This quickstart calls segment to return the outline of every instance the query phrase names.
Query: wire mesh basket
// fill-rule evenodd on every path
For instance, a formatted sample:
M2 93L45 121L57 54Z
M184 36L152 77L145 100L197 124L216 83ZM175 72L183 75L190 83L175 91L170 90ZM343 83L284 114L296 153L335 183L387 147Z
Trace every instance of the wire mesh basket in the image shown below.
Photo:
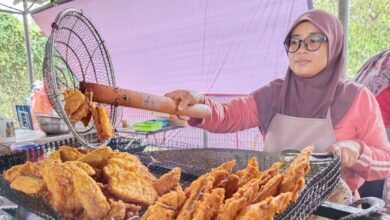
M113 138L109 144L111 148L136 154L155 176L159 177L173 168L178 167L182 168L181 185L184 187L188 185L199 176L207 172L225 162L232 159L236 160L236 165L235 170L245 168L249 159L254 156L257 158L261 170L267 169L275 162L281 160L278 154L254 151L227 149L181 149L166 147L158 147L142 146L138 144L130 139L122 138ZM305 219L323 202L335 187L339 180L340 176L340 162L338 156L332 157L329 156L325 157L311 157L311 168L306 180L306 184L297 201L289 206L284 212L275 217L275 219ZM52 207L40 198L28 195L14 190L10 188L10 184L0 175L0 194L5 197L46 219L61 219L60 215L54 211ZM52 151L58 149L61 145L80 146L76 139L68 139L60 141L51 142L36 148L14 153L10 155L6 155L0 156L1 165L0 170L3 171L15 165L23 163L27 160L36 161L46 157ZM289 162L287 161L281 169L287 168ZM128 146L131 141L132 145Z
M43 63L43 75L45 88L50 102L54 109L65 122L74 136L85 146L99 146L106 145L108 141L102 143L94 136L87 135L97 132L92 119L86 127L82 122L72 124L66 114L64 108L64 91L70 89L80 89L80 82L84 82L97 83L101 85L115 86L115 76L111 60L104 42L97 30L87 16L80 10L69 8L59 13L52 25L52 30L45 47L45 55ZM103 104L112 123L115 124L116 116L116 106Z
M281 160L280 155L273 153L246 150L226 149L215 149L211 148L203 149L175 149L165 148L166 150L161 151L157 149L151 149L141 153L141 157L153 157L158 163L167 164L169 161L180 164L189 164L193 167L197 167L197 169L207 171L218 166L223 163L230 160L236 160L236 165L235 170L244 169L247 165L248 160L254 156L257 158L261 171L271 167L273 163ZM311 157L310 171L306 178L306 184L304 188L300 193L298 200L292 204L282 213L276 216L275 219L305 219L323 203L339 182L341 171L339 156L315 155ZM286 157L282 160L286 160L281 170L287 168L293 157Z

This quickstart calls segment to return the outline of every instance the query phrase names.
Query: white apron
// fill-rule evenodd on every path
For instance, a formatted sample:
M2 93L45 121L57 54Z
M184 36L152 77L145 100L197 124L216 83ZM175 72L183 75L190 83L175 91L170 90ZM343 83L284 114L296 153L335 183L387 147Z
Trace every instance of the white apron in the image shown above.
M294 117L276 113L276 114L271 121L266 134L264 146L264 151L271 152L280 152L286 149L295 149L300 150L311 144L315 145L315 152L326 152L327 148L336 141L329 110L325 119L307 118Z

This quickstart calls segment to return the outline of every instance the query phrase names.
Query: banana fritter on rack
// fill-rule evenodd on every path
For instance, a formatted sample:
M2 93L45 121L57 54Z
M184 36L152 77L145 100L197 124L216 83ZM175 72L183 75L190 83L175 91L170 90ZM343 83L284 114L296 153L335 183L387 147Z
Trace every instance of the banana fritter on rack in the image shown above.
M302 151L291 163L285 173L279 174L283 162L276 162L268 169L260 172L256 157L251 158L248 162L247 167L232 174L232 170L235 165L235 161L229 161L201 176L190 184L185 190L185 200L180 210L165 205L160 201L166 198L165 196L161 197L155 204L149 207L143 220L163 219L170 220L175 219L179 220L202 219L232 220L239 219L264 219L268 220L273 219L275 215L280 213L292 202L296 199L304 185L304 175L308 172L310 164L310 155L313 149L309 146ZM178 192L172 192L172 195L177 195Z
M154 187L158 195L161 196L165 194L171 192L169 191L174 191L181 190L180 181L181 173L181 169L179 168L174 168L169 172L160 177L160 178L153 183L153 187Z
M302 150L302 151L291 163L287 170L284 172L282 181L280 184L279 193L291 192L293 201L295 201L298 199L299 191L304 187L305 183L304 176L309 172L310 168L310 156L313 151L314 147L313 146L309 146Z
M205 207L213 212L206 217L211 218L215 218L217 215L222 202L220 203L217 201L223 201L224 197L224 190L222 192L221 190L214 192L214 190L219 189L223 189L218 186L224 185L228 178L227 178L230 173L235 165L235 161L228 161L220 166L205 174L201 176L196 180L191 183L190 186L185 189L186 196L186 200L184 204L177 217L177 220L188 220L198 216L204 216L200 214L204 211ZM212 196L207 194L214 193Z
M45 182L40 178L28 176L17 176L12 182L11 184L11 188L21 191L28 194L34 194L39 193L45 189L46 187Z
M281 213L290 203L292 199L291 193L283 193L275 197L269 197L261 202L250 205L243 209L235 219L236 220L256 220L260 219L265 220L273 220L275 215Z
M108 147L102 147L89 152L75 148L64 146L57 151L52 152L46 160L42 160L36 163L28 162L24 164L15 166L4 172L4 176L10 183L11 188L29 194L36 194L42 197L60 214L68 220L78 219L115 220L126 219L137 215L141 208L138 204L146 205L153 204L157 198L157 193L153 183L161 183L167 186L157 187L161 192L161 197L166 194L162 191L181 190L179 183L181 171L178 167L158 179L152 175L136 156L124 152L114 151Z
M141 220L192 220L211 220L272 219L298 198L300 190L305 186L304 176L310 171L310 155L313 149L312 145L306 148L292 161L284 172L280 174L281 162L276 162L268 170L260 171L255 156L248 161L246 168L232 173L235 164L235 160L226 162L195 180L183 191L180 185L181 169L175 168L158 178L151 174L146 166L135 156L124 152L114 151L108 147L104 147L88 152L73 148L64 146L50 155L47 160L15 166L4 172L4 176L11 184L11 188L30 194L36 194L41 196L45 199L62 215L68 220L78 219L117 220L127 219L138 214L142 206L147 209Z
M177 190L179 191L173 191L164 195L158 199L158 201L149 207L143 216L142 216L141 220L171 220L176 219L178 212L184 204L186 197L183 191L181 190Z

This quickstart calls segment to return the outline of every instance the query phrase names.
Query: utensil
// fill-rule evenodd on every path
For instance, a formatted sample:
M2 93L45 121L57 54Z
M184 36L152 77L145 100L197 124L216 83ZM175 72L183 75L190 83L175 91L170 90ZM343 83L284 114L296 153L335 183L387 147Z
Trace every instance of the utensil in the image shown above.
M40 129L48 135L56 135L65 134L69 133L69 129L67 125L64 121L64 120L57 116L45 115L36 115L36 118L39 124Z

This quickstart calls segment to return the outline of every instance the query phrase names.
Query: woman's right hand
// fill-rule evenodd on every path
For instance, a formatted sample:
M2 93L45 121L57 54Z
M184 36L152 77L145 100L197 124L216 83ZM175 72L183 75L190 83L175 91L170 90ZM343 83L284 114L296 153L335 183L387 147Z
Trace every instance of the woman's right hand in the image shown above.
M175 100L178 104L178 111L181 111L185 109L189 106L196 104L204 104L205 102L205 96L195 91L185 90L175 90L164 95L167 97L169 97Z

